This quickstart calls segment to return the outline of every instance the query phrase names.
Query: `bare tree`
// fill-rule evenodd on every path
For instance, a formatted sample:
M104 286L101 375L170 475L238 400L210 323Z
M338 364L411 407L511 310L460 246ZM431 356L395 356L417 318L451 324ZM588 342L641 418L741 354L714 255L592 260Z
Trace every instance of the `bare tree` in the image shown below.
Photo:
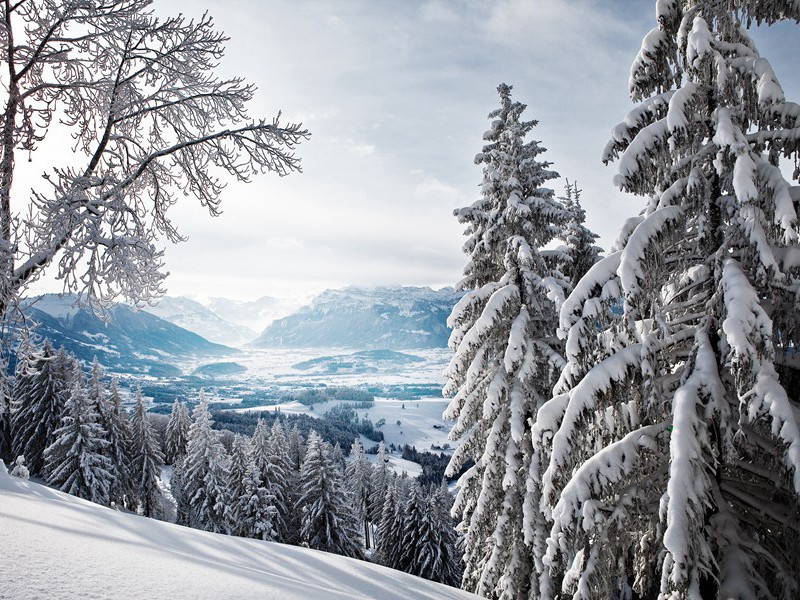
M298 124L281 124L280 115L271 120L250 120L246 109L255 89L240 78L224 79L214 73L228 38L216 31L208 14L194 21L182 16L164 19L153 16L149 0L0 0L0 79L7 96L0 121L0 316L4 316L23 291L52 262L67 291L80 293L97 306L123 297L138 304L160 296L165 275L159 240L179 241L181 237L167 213L180 195L192 196L216 216L226 178L246 181L256 173L270 171L282 176L300 169L293 150L309 133ZM73 141L69 152L63 152L66 163L46 170L41 188L17 193L13 186L17 153L33 153L47 143L63 145L66 138Z

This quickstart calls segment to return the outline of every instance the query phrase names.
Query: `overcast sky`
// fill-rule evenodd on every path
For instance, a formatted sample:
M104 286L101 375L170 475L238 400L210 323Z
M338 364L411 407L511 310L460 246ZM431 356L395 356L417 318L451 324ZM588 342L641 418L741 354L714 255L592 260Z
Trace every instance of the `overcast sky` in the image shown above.
M224 196L222 217L212 218L188 200L174 208L173 218L190 241L167 249L168 288L170 295L220 295L236 298L303 295L346 285L454 285L465 263L462 231L451 211L477 200L481 175L472 158L480 150L488 112L498 106L496 87L501 81L514 85L514 97L528 105L527 117L541 121L532 134L549 150L545 156L562 176L579 180L589 223L607 248L615 239L621 222L641 209L642 199L622 195L612 187L613 166L605 167L599 160L609 132L631 107L627 94L628 71L642 38L653 24L654 0L497 0L489 3L470 0L241 0L209 3L205 0L154 0L159 13L197 15L207 9L230 39L221 69L225 74L241 74L260 88L252 107L252 116L271 116L281 109L287 120L302 121L313 135L299 150L305 172L282 179L265 174L248 185L230 185ZM800 55L800 28L790 24L757 35L761 53L771 60L789 98L800 99L800 81L794 60ZM563 190L563 179L552 183L558 194Z

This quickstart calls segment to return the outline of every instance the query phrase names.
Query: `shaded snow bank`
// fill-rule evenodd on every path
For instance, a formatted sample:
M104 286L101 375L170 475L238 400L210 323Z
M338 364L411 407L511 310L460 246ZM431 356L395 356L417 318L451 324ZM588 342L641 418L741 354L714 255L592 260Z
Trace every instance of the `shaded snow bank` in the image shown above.
M301 548L204 532L112 510L56 491L38 484L9 476L4 468L0 468L0 554L3 566L3 582L0 588L0 598L61 598L65 599L110 598L260 598L285 600L334 599L458 599L477 598L471 594L368 563Z

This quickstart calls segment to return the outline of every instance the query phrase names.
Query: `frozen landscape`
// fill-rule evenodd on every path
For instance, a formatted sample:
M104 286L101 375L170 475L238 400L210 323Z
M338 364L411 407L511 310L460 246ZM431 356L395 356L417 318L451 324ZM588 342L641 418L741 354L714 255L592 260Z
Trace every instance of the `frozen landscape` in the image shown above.
M373 564L302 548L199 531L107 508L10 475L0 466L0 547L4 556L0 598L11 600L32 600L36 598L57 598L65 600L86 600L94 598L171 598L177 600L203 598L267 598L277 600L351 600L468 599L474 595Z

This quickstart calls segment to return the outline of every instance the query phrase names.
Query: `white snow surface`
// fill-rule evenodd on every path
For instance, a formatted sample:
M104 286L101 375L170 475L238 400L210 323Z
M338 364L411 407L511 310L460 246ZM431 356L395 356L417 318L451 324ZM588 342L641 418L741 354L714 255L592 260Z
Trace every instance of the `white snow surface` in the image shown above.
M0 545L3 569L0 598L19 600L38 598L80 599L109 598L169 598L174 600L214 598L254 598L287 600L366 599L395 600L420 599L466 599L478 596L373 564L308 549L199 531L109 509L7 474L5 467L0 465Z

